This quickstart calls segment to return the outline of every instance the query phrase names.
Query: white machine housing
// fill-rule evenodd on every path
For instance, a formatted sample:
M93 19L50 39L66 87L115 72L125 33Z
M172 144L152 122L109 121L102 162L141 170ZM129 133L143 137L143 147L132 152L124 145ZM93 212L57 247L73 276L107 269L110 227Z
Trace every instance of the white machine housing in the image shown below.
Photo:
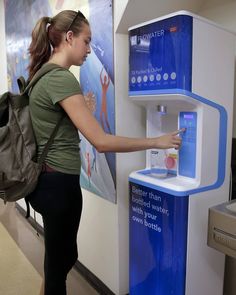
M232 129L232 120L234 85L235 36L230 32L208 20L186 11L178 11L178 12L131 27L129 31L149 24L180 15L189 15L193 18L192 45L192 78L191 91L178 89L158 91L152 94L138 93L130 91L130 98L135 102L145 107L147 112L147 137L155 137L176 130L181 127L179 123L179 112L197 112L196 149L196 169L194 177L187 177L180 174L178 166L176 175L162 179L151 176L148 172L150 168L150 150L146 155L146 168L141 171L135 171L130 174L130 181L134 180L151 186L165 192L180 195L189 195L188 229L187 240L186 283L185 294L192 295L207 294L222 295L223 289L224 265L224 255L207 246L207 239L208 209L212 206L227 201L229 197L229 187ZM157 105L166 106L167 114L163 116L158 115Z

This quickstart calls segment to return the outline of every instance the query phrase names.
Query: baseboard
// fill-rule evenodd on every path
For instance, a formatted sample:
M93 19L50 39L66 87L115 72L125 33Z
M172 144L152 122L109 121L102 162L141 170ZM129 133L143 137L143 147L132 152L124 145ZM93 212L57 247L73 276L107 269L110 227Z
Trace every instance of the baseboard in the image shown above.
M100 280L89 270L81 263L77 260L77 261L74 267L88 282L99 294L106 295L116 295Z
M80 262L79 263L78 259L74 267L87 281L99 294L104 295L116 295L98 278L88 269ZM44 233L43 227L39 224L30 216L27 220L36 231L41 235L45 234ZM26 212L20 205L16 203L16 209L24 216L26 216Z

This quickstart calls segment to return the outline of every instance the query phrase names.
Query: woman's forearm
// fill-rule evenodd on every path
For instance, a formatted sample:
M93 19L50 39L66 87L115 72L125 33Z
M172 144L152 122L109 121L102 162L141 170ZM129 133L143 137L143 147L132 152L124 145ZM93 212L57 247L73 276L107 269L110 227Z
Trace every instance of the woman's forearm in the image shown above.
M96 149L100 152L129 152L145 150L153 148L158 148L162 149L173 148L179 149L181 143L181 139L177 135L182 131L176 131L159 137L153 138L133 138L127 137L117 136L106 134L99 140L99 138L94 144Z

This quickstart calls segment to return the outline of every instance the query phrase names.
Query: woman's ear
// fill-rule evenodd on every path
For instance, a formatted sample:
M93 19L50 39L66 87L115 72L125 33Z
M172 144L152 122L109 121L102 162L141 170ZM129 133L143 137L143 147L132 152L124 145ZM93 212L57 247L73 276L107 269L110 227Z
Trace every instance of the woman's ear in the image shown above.
M70 45L73 39L73 32L72 31L68 31L67 33L66 31L66 41L70 43Z

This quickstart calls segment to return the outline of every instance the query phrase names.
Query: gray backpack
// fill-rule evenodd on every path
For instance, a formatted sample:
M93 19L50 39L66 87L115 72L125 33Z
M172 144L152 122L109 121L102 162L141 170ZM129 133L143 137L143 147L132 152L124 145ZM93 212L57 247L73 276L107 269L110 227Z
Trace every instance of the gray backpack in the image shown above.
M48 64L39 70L27 86L23 77L21 77L17 80L21 94L14 94L10 92L4 93L0 98L0 196L5 202L12 202L28 196L36 187L41 170L49 148L56 134L63 116L61 118L58 122L49 139L38 162L36 160L37 153L35 140L29 110L29 98L28 94L30 90L42 76L60 66L53 64Z

